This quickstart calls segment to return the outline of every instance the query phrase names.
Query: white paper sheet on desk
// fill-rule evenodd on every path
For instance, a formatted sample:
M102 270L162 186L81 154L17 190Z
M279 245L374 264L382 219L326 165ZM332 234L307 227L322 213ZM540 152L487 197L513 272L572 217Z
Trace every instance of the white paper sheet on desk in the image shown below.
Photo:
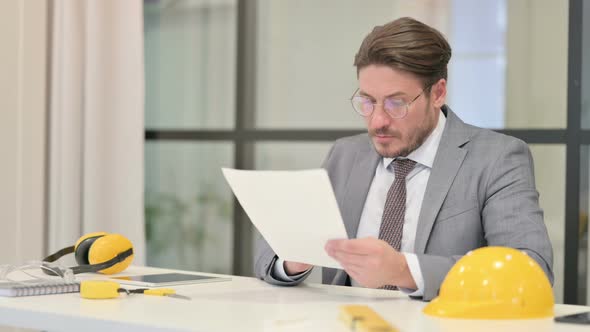
M261 171L239 170L222 168L224 175L238 200L255 226L278 256L284 260L306 263L318 266L341 268L340 264L329 256L325 251L324 247L328 239L348 238L333 191L326 171L322 169L295 171Z

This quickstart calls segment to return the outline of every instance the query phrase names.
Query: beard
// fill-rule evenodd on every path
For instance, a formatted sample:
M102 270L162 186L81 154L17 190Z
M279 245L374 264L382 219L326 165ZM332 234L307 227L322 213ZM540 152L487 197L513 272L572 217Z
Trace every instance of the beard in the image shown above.
M375 148L379 155L386 158L405 157L422 145L433 130L436 124L434 121L435 117L427 117L418 127L413 129L408 135L405 141L401 132L397 130L393 130L389 128L385 127L374 130L370 130L369 134L372 139ZM395 141L387 144L382 144L373 139L376 135L382 135L391 136L401 144L396 147Z

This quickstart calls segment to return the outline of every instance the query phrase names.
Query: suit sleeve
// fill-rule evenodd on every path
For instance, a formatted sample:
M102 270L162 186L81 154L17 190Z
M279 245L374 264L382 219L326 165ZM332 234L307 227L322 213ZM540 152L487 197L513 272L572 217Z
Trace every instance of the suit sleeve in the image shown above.
M544 271L552 285L553 275L552 269L553 259L552 249L543 218L543 213L539 206L538 199L539 195L535 187L533 161L527 144L519 140L513 140L506 147L494 163L485 182L485 199L481 208L481 221L484 233L484 237L488 246L503 246L515 248L523 251L536 261ZM450 269L461 256L446 257L426 254L417 254L424 279L424 289L423 300L430 300L437 296L441 285L446 275Z
M285 280L276 275L273 271L278 258L278 257L262 236L259 236L256 242L255 259L255 263L254 270L256 277L269 283L274 285L285 286L295 286L304 281L310 273L311 270L298 277L299 278L289 281Z
M297 276L297 278L293 280L286 280L275 274L275 264L277 263L278 257L262 236L259 235L256 241L255 247L254 268L254 272L256 277L271 284L283 286L294 286L299 284L305 280L309 275L312 269ZM335 144L331 149L322 165L322 168L326 168L329 163L334 151Z
M489 246L503 246L512 247L524 251L538 263L545 273L552 285L554 278L552 269L553 263L553 252L544 222L543 213L539 205L539 195L535 186L533 163L531 154L527 144L519 140L515 140L505 151L504 155L494 166L492 175L487 183L487 199L482 210L482 221L485 232L485 238Z

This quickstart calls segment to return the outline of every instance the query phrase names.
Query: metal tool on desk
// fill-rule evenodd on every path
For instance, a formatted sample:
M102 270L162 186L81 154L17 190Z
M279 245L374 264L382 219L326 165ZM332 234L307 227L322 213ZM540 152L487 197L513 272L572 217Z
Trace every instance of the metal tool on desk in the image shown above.
M153 289L145 288L135 289L127 290L129 289L120 288L129 295L132 294L139 294L159 296L165 296L182 299L187 300L191 300L191 298L187 296L176 294L176 290L169 288L159 288Z
M158 296L166 296L186 300L191 300L191 298L187 296L176 294L176 290L169 288L152 288L126 289L121 287L119 283L113 281L99 280L88 280L80 282L80 291L81 297L88 299L110 299L119 297L120 293L126 293L127 295L136 294L140 294Z

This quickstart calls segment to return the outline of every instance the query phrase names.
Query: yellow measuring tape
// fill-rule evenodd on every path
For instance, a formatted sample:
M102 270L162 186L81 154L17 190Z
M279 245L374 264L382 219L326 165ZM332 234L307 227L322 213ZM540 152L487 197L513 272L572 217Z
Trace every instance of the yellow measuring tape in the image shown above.
M365 305L349 305L340 307L340 318L353 332L398 332L398 329L395 328L369 307Z
M120 286L117 282L109 281L94 281L89 280L87 281L82 281L80 287L80 291L81 297L88 299L106 299L115 298L119 297L119 290Z
M175 289L165 288L159 288L149 289L145 288L137 289L124 289L117 282L102 280L87 280L81 282L80 289L81 297L88 299L106 299L117 298L120 293L133 294L138 294L173 297L183 299L190 300L190 298L185 296L176 294Z

